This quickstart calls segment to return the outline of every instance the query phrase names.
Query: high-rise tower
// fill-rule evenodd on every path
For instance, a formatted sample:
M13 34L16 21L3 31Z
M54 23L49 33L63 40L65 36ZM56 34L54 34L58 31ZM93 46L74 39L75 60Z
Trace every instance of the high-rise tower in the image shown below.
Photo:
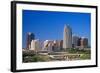
M80 45L77 44L80 44L80 40L78 39L81 39L77 36L72 36L72 40L73 48L78 48L76 47Z
M64 28L63 37L63 47L65 51L67 48L72 48L72 31L70 27L68 26L70 25L66 26L65 24Z
M40 51L41 49L40 41L38 39L36 40L32 40L31 42L31 46L30 50L36 51Z
M82 37L81 42L81 48L87 48L88 46L88 38L86 38Z
M31 41L35 39L35 35L33 33L29 32L28 34L27 32L26 43L26 49L30 49L31 45Z

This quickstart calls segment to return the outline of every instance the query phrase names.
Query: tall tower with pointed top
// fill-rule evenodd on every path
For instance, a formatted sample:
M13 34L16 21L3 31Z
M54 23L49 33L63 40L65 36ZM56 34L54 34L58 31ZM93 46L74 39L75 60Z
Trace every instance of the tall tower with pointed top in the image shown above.
M63 38L63 47L65 51L67 48L72 48L72 30L69 25L65 25L64 27Z

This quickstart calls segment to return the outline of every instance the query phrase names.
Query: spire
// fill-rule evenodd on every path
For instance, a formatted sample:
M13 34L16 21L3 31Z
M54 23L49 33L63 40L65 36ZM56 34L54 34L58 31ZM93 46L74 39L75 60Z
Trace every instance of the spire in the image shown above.
M68 31L67 30L66 31L67 27L65 23L64 30L64 32Z
M28 32L29 35L31 35L31 32Z
M65 25L67 24L65 24L64 28L70 28L69 24Z
M70 28L69 23L67 26L65 23L64 30L66 33L68 28L69 30Z
M66 25L66 23L64 27L68 27Z
M67 25L65 23L64 28L67 28Z

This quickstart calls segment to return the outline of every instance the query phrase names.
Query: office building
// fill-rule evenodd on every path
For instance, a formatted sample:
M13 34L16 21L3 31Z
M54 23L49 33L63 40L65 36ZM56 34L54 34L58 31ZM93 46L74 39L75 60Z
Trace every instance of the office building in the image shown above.
M33 33L29 32L28 34L27 32L26 41L26 49L30 49L31 47L31 41L35 39L35 35Z
M30 50L36 51L40 51L41 50L41 46L39 40L32 40L31 42L31 46Z
M80 41L78 36L73 36L72 39L72 44L73 48L77 48L78 44L80 44Z
M72 31L69 25L67 27L65 24L64 28L63 37L63 46L64 50L67 50L67 48L72 48Z
M81 40L81 48L87 48L88 46L88 39L83 37Z

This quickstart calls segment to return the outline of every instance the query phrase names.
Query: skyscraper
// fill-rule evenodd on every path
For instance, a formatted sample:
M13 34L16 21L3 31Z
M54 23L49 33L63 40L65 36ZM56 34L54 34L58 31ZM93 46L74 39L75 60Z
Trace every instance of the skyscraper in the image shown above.
M26 49L30 49L31 47L31 41L35 39L35 35L33 33L29 32L28 34L27 32L26 43Z
M77 46L81 46L81 39L83 38L79 37L78 41Z
M79 37L77 36L73 36L72 39L73 48L77 48L78 45L79 47L78 42L79 44L78 40L79 42Z
M69 25L67 27L65 24L64 28L63 37L63 47L65 51L67 48L72 48L72 31Z
M87 48L88 46L88 39L83 37L81 40L81 48Z
M31 46L30 50L37 51L43 50L41 48L40 42L37 38L37 40L32 40L31 42Z
M63 40L60 40L60 49L63 50L62 47L63 49Z

